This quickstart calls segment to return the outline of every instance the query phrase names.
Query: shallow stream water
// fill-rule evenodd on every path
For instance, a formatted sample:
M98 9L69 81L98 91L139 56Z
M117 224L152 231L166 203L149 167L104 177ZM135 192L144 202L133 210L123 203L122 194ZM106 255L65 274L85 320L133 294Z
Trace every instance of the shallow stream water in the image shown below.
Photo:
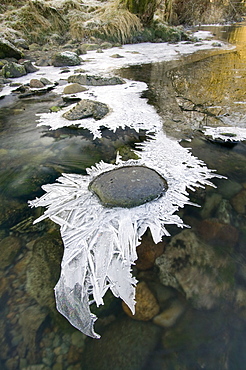
M59 275L61 258L63 250L58 227L50 221L35 225L31 224L41 211L30 209L26 201L42 194L41 185L53 182L62 172L85 173L86 169L102 159L108 162L114 161L118 149L129 159L136 144L145 139L144 132L137 133L130 129L118 129L115 134L104 128L102 139L93 140L92 135L85 129L62 128L51 132L45 127L38 127L36 114L48 112L60 97L51 92L42 97L18 100L4 106L4 98L1 102L0 115L0 195L2 210L0 216L0 248L2 256L0 290L0 369L51 369L55 370L98 369L151 369L155 370L222 369L244 369L246 361L246 255L245 247L246 237L245 209L246 205L246 147L244 141L230 146L207 140L201 131L205 125L246 127L246 26L242 24L233 26L201 27L214 33L217 38L237 45L233 50L202 51L173 61L129 67L116 72L125 78L146 82L149 87L144 94L163 119L163 127L168 136L181 140L181 145L191 148L193 154L204 161L207 166L228 178L212 180L218 188L209 187L190 194L191 200L202 207L185 206L179 213L191 228L180 236L180 230L173 226L168 227L172 237L164 239L166 257L171 261L168 275L158 273L167 262L159 260L152 268L134 271L139 281L146 281L155 292L162 310L175 306L177 300L182 303L183 310L172 327L163 327L150 322L135 321L126 316L119 301L108 294L103 307L97 311L98 318L97 329L103 335L100 340L87 338L75 329L56 311L53 290ZM175 276L175 285L170 279L170 275Z

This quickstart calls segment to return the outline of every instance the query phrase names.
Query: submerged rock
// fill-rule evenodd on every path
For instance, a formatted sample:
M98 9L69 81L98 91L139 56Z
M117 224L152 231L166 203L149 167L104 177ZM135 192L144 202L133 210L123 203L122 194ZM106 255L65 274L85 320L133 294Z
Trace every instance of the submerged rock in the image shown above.
M1 255L0 264L0 269L4 269L13 263L21 248L21 243L19 238L13 236L9 236L0 241L0 251Z
M63 114L63 117L69 120L77 120L85 118L92 117L97 120L102 119L109 111L108 106L105 104L100 102L94 101L87 99L83 99L73 108Z
M41 305L39 306L45 306L51 309L55 309L55 301L53 289L59 277L60 271L60 266L63 250L62 242L58 239L48 234L36 240L33 249L33 253L29 264L27 270L27 280L26 289L28 293L33 298Z
M22 58L22 54L20 50L7 40L3 38L0 38L0 58L14 58L18 60L18 59Z
M95 178L91 183L89 187L99 198L103 204L103 205L113 207L135 207L158 198L164 194L168 188L166 180L158 174L155 170L142 166L125 166L102 174Z
M65 52L61 52L54 55L52 59L52 65L56 67L69 66L74 66L79 65L81 64L81 60L77 54L73 52L67 51L63 51Z
M84 350L85 360L83 364L83 369L88 370L107 370L111 369L124 370L128 369L135 370L142 370L152 352L159 341L160 329L155 325L149 322L134 321L128 318L125 318L114 322L107 327L100 340L93 340L93 339L86 341L85 352Z
M170 306L165 309L158 315L153 319L153 322L158 325L167 328L171 327L175 325L177 321L184 312L185 310L185 304L178 299L176 299L171 302Z
M124 84L125 82L124 80L120 78L115 76L111 77L104 77L91 75L81 74L76 74L78 75L73 75L68 78L68 82L73 83L78 83L84 85L97 86L116 85L120 84Z
M133 315L126 303L122 302L122 306L124 311L127 315L133 319L143 321L148 321L150 320L159 313L160 308L156 299L147 285L144 281L137 283L136 290L136 294L135 298L136 302L135 309L135 314Z
M235 261L231 256L233 253L233 246L229 246L228 244L224 247L220 245L213 246L204 242L195 235L195 233L189 230L185 230L173 237L170 243L166 246L165 253L156 259L156 264L159 268L159 275L161 283L167 286L171 286L185 294L186 298L190 300L192 304L195 308L200 308L211 309L217 307L224 300L229 301L234 299L234 289L236 266Z

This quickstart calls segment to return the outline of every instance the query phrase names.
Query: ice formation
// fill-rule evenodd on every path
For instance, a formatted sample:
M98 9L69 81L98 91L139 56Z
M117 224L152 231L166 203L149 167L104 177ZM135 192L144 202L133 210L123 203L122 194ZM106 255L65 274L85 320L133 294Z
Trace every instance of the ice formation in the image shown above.
M83 176L76 174L64 174L59 178L57 183L44 185L43 189L46 193L40 198L29 202L31 206L43 206L47 208L43 215L34 222L38 222L48 217L53 221L60 225L61 234L64 244L64 253L61 269L61 276L55 288L57 308L70 322L74 326L87 335L96 338L100 337L94 330L94 323L97 317L89 311L91 303L95 302L97 306L103 304L103 297L109 288L116 297L121 297L134 314L134 302L136 280L131 274L131 268L137 258L136 249L144 232L149 228L155 243L161 241L162 236L169 234L165 226L169 224L175 224L180 227L185 226L181 218L174 213L186 204L190 204L187 189L193 190L197 187L212 184L208 179L218 176L208 169L203 162L194 157L188 150L181 147L177 142L167 138L160 130L155 137L140 145L142 151L137 153L141 159L124 161L118 158L116 165L101 162L87 171L89 175ZM164 196L139 206L131 208L108 208L103 206L96 195L90 192L88 186L95 177L106 171L128 165L144 165L155 170L168 181L168 189Z
M77 126L89 129L95 137L101 137L100 126L108 127L112 131L127 126L136 130L143 129L155 135L146 142L138 146L142 149L137 153L139 160L122 161L119 157L115 165L102 162L87 170L88 175L64 174L53 184L44 185L42 189L46 192L41 198L28 202L32 207L45 206L45 213L34 222L38 222L48 217L59 225L64 245L64 254L62 262L60 278L55 288L57 308L73 325L87 335L96 338L100 337L94 330L95 315L90 311L91 304L95 302L97 306L103 304L103 297L109 288L116 297L121 297L134 314L136 280L131 273L132 266L137 258L136 249L147 228L151 231L155 243L159 242L164 235L169 235L165 225L175 224L179 227L187 226L175 212L181 207L190 203L187 190L206 185L214 185L210 182L211 178L220 176L209 170L203 162L193 156L188 149L182 148L179 143L166 137L162 130L162 121L152 106L148 105L146 99L140 99L141 92L146 88L146 83L127 81L124 85L92 87L86 92L76 94L82 98L88 98L108 104L111 110L109 114L99 121L90 118L76 122ZM106 207L101 204L97 196L90 191L88 186L95 177L106 171L129 165L143 165L153 169L167 180L168 191L160 198L133 208ZM182 42L175 45L163 44L152 44L124 45L120 50L114 49L106 50L101 54L89 51L90 61L86 65L86 73L106 73L123 66L174 59L182 55L192 53L197 50L207 50L212 48L212 41L204 41L198 44L189 44ZM49 126L51 130L70 125L71 121L66 120L61 115L71 106L57 113L40 114L39 125ZM113 58L109 56L118 51L125 58ZM46 76L50 77L48 73L58 73L52 68L45 70ZM62 93L62 85L55 90ZM44 74L44 67L40 73Z
M204 132L205 136L209 136L213 138L212 139L216 140L220 140L225 142L228 141L234 141L234 142L246 140L246 128L245 128L225 126L223 127L206 127Z

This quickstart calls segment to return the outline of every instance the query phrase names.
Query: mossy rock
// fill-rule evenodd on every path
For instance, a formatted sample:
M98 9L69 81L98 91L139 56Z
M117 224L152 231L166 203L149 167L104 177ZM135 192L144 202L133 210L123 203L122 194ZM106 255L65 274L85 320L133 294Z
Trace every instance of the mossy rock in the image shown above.
M2 73L3 77L7 78L11 78L20 77L27 74L27 72L25 66L14 62L11 62L3 66L2 71Z

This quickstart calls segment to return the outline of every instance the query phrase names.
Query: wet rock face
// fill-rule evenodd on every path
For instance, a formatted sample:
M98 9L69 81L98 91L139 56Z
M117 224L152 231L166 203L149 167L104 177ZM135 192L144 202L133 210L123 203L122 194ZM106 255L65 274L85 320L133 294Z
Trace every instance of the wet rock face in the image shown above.
M90 184L89 189L94 192L105 206L116 207L129 207L127 208L138 206L161 196L165 193L168 187L165 179L160 176L157 172L149 168L142 166L126 166L102 174L94 179Z

